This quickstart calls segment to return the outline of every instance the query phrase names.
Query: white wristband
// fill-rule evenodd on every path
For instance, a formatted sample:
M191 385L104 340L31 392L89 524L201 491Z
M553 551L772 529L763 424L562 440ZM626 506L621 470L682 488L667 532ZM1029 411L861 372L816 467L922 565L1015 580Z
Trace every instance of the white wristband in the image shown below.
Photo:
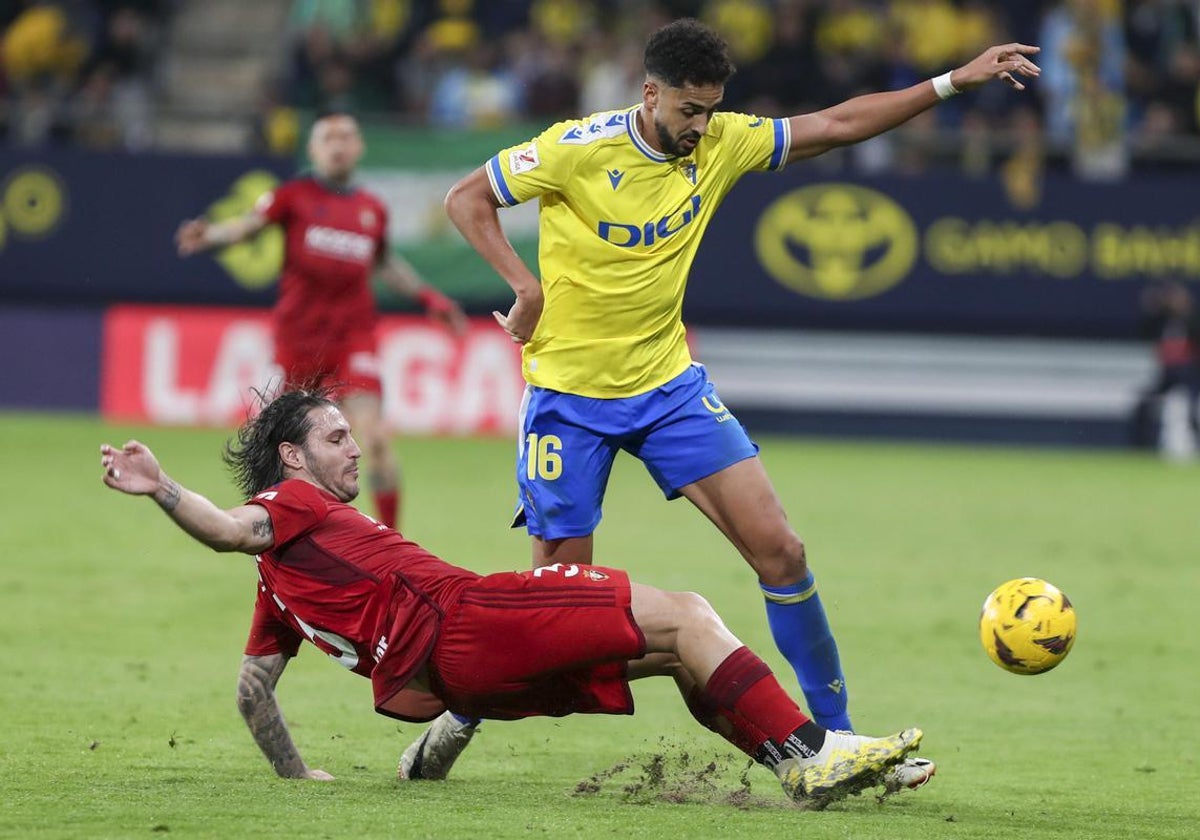
M940 100L945 100L962 92L953 86L951 79L951 72L947 72L931 79L935 91Z

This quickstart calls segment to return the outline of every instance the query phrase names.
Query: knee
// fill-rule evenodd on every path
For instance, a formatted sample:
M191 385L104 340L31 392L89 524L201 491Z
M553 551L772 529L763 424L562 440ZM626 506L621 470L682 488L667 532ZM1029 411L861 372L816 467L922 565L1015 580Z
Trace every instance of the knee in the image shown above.
M391 455L390 446L390 442L387 436L381 429L370 433L365 442L368 457L373 464L382 464L389 461Z
M763 584L769 586L787 586L803 580L808 573L805 548L801 539L789 529L768 543L765 550L755 553L751 563Z
M694 592L677 592L672 594L677 618L677 627L682 628L695 627L714 622L721 622L711 604L702 596Z

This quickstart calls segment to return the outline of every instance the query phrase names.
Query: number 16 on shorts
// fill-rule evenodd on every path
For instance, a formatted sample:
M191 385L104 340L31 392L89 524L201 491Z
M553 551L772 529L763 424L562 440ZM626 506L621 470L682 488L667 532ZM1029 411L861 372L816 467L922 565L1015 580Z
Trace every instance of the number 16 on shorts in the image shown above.
M529 480L541 479L547 481L554 481L562 475L562 441L557 435L540 435L530 432L526 437L525 457L526 461L526 475Z

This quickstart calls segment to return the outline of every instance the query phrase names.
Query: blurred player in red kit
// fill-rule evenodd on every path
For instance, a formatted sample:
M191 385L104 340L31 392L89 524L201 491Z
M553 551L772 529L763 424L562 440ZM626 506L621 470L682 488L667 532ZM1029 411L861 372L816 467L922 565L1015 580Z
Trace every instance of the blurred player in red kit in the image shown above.
M149 496L184 531L212 549L254 555L259 593L238 684L238 705L258 745L281 777L329 780L329 773L306 765L292 741L275 697L275 687L288 661L306 639L347 670L371 679L377 712L409 721L427 721L445 712L501 720L580 713L632 714L631 678L668 675L676 681L694 718L775 773L789 797L814 808L876 785L921 742L922 732L914 727L881 739L827 730L804 714L759 658L733 636L707 602L693 593L669 592L632 582L620 569L557 563L529 571L480 575L444 561L348 505L358 494L358 447L342 411L320 393L293 391L280 394L244 425L224 454L248 502L227 510L172 480L143 443L100 447L104 484L125 494Z
M383 422L381 381L376 337L377 311L369 280L376 274L395 291L421 302L428 314L458 334L465 331L466 319L458 304L421 280L411 266L389 252L387 238L388 210L377 197L354 185L352 179L365 148L356 120L348 114L335 112L321 115L312 127L308 148L313 173L287 182L261 198L254 211L242 217L218 223L197 219L184 222L175 234L179 254L186 257L205 250L231 245L253 236L270 224L282 225L285 235L285 255L278 300L273 313L275 360L284 371L285 387L330 387L363 440L370 465L370 485L380 520L391 528L397 524L400 502L399 468Z

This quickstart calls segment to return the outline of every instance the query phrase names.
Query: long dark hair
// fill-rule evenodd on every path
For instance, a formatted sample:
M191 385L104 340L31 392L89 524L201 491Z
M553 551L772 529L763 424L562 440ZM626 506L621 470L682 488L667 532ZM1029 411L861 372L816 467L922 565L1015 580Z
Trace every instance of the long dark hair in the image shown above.
M303 446L313 426L309 414L313 408L337 405L328 398L328 390L317 389L288 391L271 398L261 392L255 392L262 404L262 409L239 428L234 439L226 442L223 459L232 472L236 483L246 498L252 497L284 479L283 466L278 449L283 441Z
M647 73L662 80L672 87L682 87L687 84L698 85L724 85L735 72L735 67L729 57L727 45L718 33L704 24L692 18L683 18L663 26L652 34L645 47L644 64Z

